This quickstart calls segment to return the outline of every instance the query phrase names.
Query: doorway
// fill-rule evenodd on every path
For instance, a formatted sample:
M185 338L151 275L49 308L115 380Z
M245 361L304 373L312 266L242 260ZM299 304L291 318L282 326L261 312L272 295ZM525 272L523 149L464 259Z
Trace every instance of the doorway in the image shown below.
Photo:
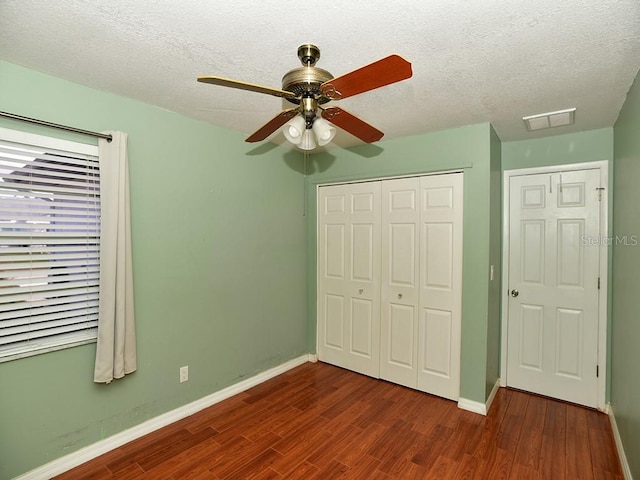
M607 200L608 162L589 163L508 171L504 175L504 219L502 351L502 385L508 386L594 408L604 409L606 364L607 298Z

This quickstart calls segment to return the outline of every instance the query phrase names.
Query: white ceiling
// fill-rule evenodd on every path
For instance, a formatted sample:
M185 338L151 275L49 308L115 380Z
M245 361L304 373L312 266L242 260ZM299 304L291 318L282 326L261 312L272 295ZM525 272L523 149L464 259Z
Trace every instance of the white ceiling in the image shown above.
M289 103L280 98L199 83L195 80L198 75L216 75L278 88L283 74L299 65L297 46L312 42L321 48L321 58L317 65L337 76L396 52L413 63L412 79L343 100L339 105L385 132L386 139L490 121L503 141L612 126L640 65L640 1L632 0L365 0L312 2L277 0L266 2L239 0L0 0L0 58L87 86L132 98L244 133L253 132ZM521 117L577 106L576 125L528 133ZM333 143L341 147L361 143L344 132ZM284 137L278 132L270 139L280 144Z

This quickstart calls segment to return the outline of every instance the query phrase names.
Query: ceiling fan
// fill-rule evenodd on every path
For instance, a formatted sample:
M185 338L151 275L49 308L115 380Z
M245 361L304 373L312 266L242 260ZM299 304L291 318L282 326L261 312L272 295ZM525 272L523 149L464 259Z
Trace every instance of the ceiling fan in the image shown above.
M282 80L282 89L273 88L215 76L200 76L196 79L200 82L283 97L297 107L283 110L247 138L246 142L256 142L264 140L282 126L287 124L283 132L289 141L303 150L312 150L316 145L315 140L321 147L332 140L336 132L332 125L338 126L366 143L370 143L380 140L384 133L338 106L325 106L328 102L346 98L410 78L412 74L411 64L398 55L392 55L335 78L328 71L314 66L320 57L320 50L316 45L305 44L298 47L298 56L303 66L291 70L285 74Z

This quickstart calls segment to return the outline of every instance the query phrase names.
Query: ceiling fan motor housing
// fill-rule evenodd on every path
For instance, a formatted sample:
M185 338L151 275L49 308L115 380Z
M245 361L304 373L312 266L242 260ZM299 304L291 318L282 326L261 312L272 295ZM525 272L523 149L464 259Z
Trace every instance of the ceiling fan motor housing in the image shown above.
M298 104L300 98L314 96L321 105L331 100L322 94L320 89L320 85L334 78L332 74L325 70L314 66L320 57L320 51L317 46L310 44L303 44L298 49L298 56L303 66L289 71L282 77L282 90L289 91L295 94L299 99L286 97L291 103Z
M325 103L331 100L322 94L320 87L325 82L334 78L328 71L315 67L300 67L290 71L283 76L282 83L282 90L293 92L298 98L312 94L318 98L319 103ZM299 103L298 99L287 97L289 101L296 104Z

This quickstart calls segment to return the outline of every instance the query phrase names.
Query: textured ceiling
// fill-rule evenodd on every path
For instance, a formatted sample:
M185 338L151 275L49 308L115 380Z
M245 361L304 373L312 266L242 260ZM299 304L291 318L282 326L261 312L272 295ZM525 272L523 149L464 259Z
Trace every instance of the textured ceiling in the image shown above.
M283 74L299 65L297 46L312 42L322 49L318 66L337 76L396 52L412 62L414 76L409 80L343 100L337 104L384 131L386 139L490 121L503 141L612 126L640 65L640 2L636 0L379 0L308 3L299 1L193 0L0 0L0 59L99 89L149 103L230 129L250 134L290 103L276 97L198 83L197 75L216 75L278 88ZM528 133L521 117L577 106L576 125ZM342 147L361 143L349 134L340 133L333 143ZM280 144L284 137L278 132L270 140Z

